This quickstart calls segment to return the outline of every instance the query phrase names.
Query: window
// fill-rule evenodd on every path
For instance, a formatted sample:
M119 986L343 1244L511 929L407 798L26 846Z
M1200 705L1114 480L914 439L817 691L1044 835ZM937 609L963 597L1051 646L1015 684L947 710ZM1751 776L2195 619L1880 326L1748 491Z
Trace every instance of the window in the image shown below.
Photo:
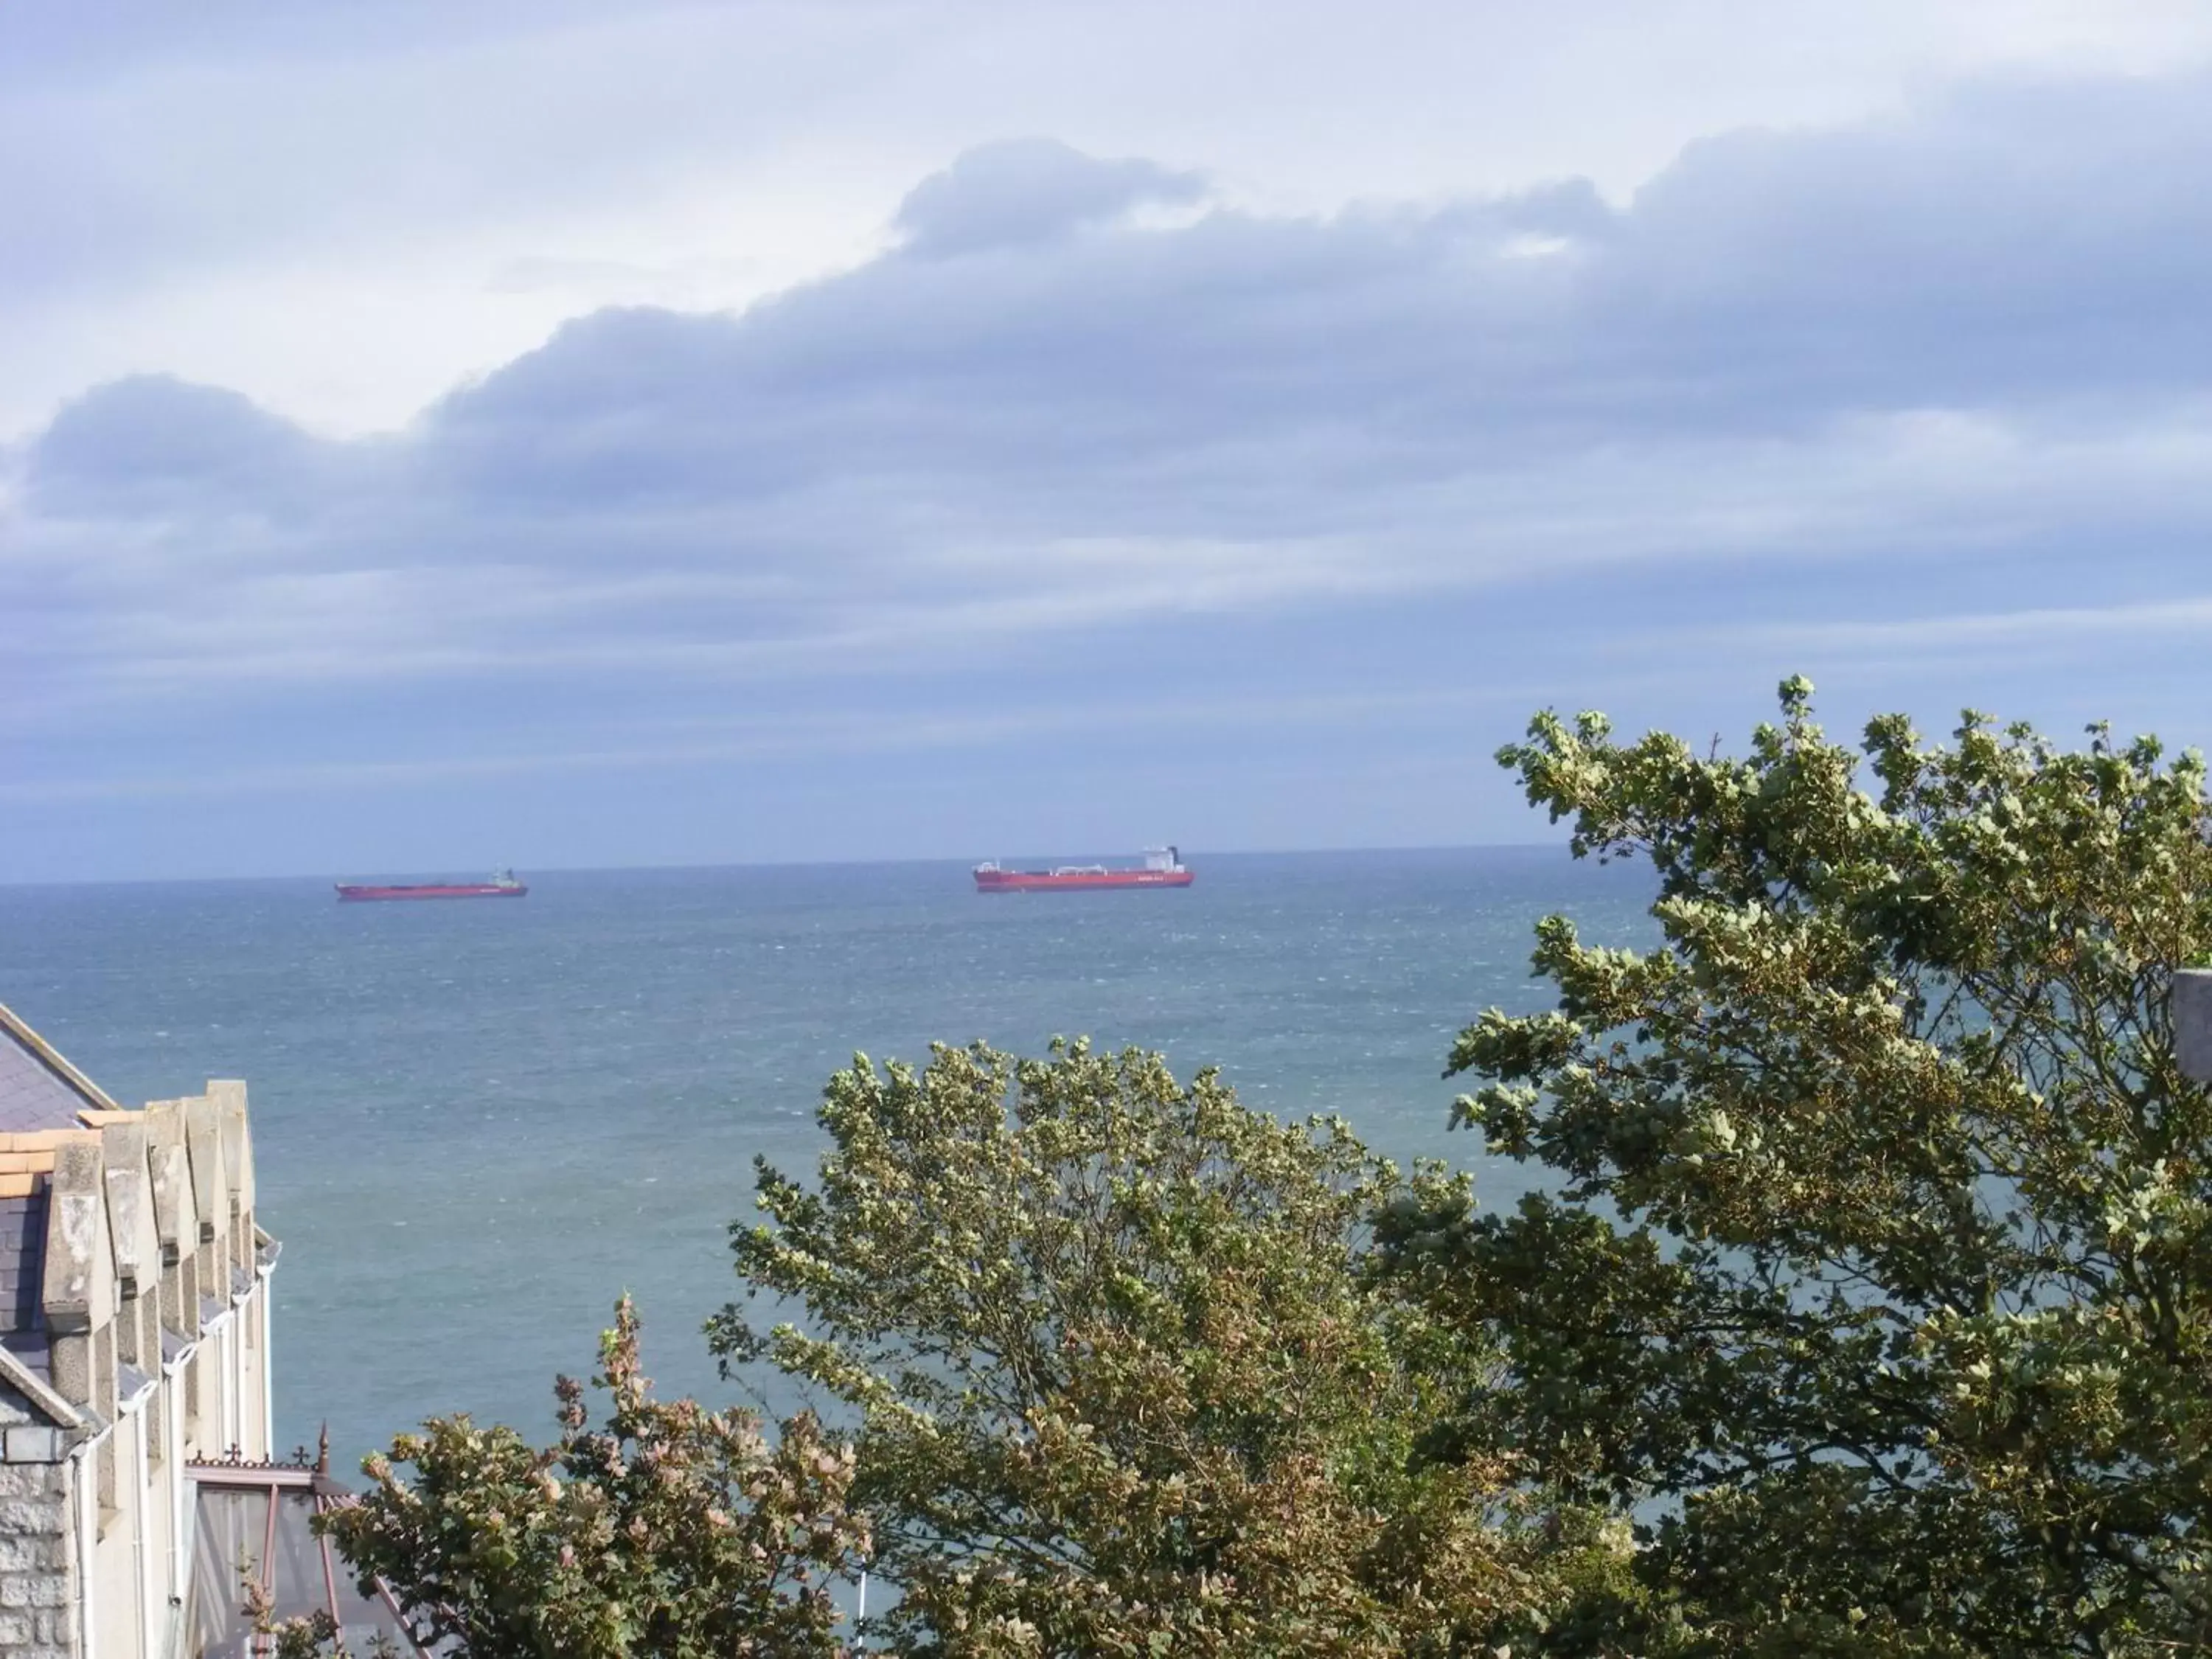
M189 1473L194 1485L192 1572L186 1613L186 1654L191 1659L256 1659L259 1652L242 1610L245 1583L252 1582L270 1594L276 1617L288 1620L325 1610L337 1620L343 1645L356 1656L368 1652L373 1638L381 1635L404 1655L418 1655L396 1607L386 1595L363 1597L328 1542L313 1534L313 1516L347 1499L345 1491L317 1465L233 1462L191 1464Z

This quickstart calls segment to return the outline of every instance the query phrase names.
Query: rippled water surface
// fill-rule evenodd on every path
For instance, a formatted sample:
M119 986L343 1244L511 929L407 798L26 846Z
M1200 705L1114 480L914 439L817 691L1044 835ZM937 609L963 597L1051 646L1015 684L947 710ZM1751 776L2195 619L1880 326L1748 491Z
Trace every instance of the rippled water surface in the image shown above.
M1218 1062L1249 1101L1280 1112L1338 1111L1390 1155L1479 1158L1478 1144L1444 1127L1453 1087L1438 1076L1455 1031L1479 1007L1540 1006L1528 969L1532 922L1563 909L1591 937L1625 944L1647 936L1644 877L1574 864L1556 848L1444 852L1191 857L1199 881L1187 891L977 896L960 866L927 864L543 874L523 901L340 906L325 884L282 881L0 890L0 995L118 1097L131 1102L194 1091L210 1075L248 1080L264 1224L284 1241L275 1322L280 1437L309 1443L324 1419L346 1462L428 1413L462 1409L548 1432L554 1372L586 1370L612 1298L627 1287L641 1298L652 1366L663 1387L724 1395L696 1331L732 1292L723 1231L750 1214L753 1156L804 1170L819 1146L811 1111L823 1080L854 1052L915 1057L933 1038L1036 1050L1056 1032L1164 1048L1182 1071ZM1481 1170L1486 1200L1509 1202L1527 1176L1507 1164Z

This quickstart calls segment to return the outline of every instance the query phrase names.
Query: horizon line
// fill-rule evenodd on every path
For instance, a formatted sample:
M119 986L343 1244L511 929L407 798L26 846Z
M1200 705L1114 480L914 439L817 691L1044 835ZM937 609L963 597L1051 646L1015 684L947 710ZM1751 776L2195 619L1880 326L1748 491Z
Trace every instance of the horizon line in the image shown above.
M948 865L970 868L975 860L964 855L922 854L870 858L764 858L702 862L686 860L619 864L545 864L529 866L538 875L597 875L625 873L817 869ZM1224 848L1185 852L1185 857L1240 858L1565 850L1566 840L1541 841ZM0 891L105 887L338 881L338 876L327 871L156 876L125 876L30 879L0 877ZM464 866L448 866L410 870L354 868L350 875L385 877L449 875ZM1060 858L1099 856L1089 852L1051 855Z

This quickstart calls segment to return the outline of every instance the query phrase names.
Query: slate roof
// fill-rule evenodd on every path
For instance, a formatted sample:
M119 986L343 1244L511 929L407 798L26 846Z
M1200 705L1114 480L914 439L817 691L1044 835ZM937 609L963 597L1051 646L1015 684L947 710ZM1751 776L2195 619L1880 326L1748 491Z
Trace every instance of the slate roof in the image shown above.
M59 1150L66 1143L97 1139L109 1124L143 1122L143 1114L125 1111L5 1006L0 1004L0 1348L32 1373L32 1380L46 1383L52 1376L52 1337L42 1311L52 1176ZM128 1400L155 1380L128 1364L118 1364L119 1396ZM161 1364L167 1365L191 1344L164 1326L161 1329ZM204 1295L199 1309L203 1328L225 1310L224 1300ZM257 1261L273 1263L276 1245L256 1229ZM233 1269L232 1295L251 1287L252 1275ZM106 1419L80 1406L75 1413L98 1429Z
M25 1196L0 1197L0 1333L28 1333L43 1329L41 1299L44 1245L46 1229L47 1194L44 1188Z
M39 1329L0 1334L0 1346L30 1370L39 1380L50 1381L52 1374L51 1336L42 1325Z
M42 1378L50 1373L51 1342L41 1306L52 1144L33 1139L28 1156L18 1142L0 1167L0 1345ZM0 1005L0 1136L40 1136L48 1132L81 1129L88 1121L83 1114L113 1112L116 1104L3 1005Z
M80 1127L79 1114L88 1109L113 1109L116 1103L47 1046L3 1005L0 1005L0 1133Z

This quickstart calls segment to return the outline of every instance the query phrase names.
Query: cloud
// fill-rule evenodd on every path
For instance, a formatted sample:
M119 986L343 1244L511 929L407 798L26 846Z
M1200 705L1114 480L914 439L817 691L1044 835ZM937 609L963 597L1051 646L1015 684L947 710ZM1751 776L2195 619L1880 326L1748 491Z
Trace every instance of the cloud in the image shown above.
M732 313L605 309L441 399L393 438L317 440L229 392L163 380L129 380L86 394L23 449L0 528L0 607L40 621L12 666L9 722L41 732L337 697L500 708L525 727L651 701L895 677L972 714L1008 678L1192 674L1255 617L1331 643L1347 677L1398 673L1421 617L1474 594L1596 629L1613 592L1669 604L1664 582L1695 582L1730 623L1797 623L1784 571L1881 569L1857 601L1873 609L2010 559L2027 607L2063 610L2071 550L2100 538L2173 560L2212 529L2211 201L2178 159L2212 149L2212 86L2179 77L2081 83L1989 82L1929 97L1893 117L1824 131L1746 131L1701 144L1624 203L1571 179L1507 194L1298 216L1224 206L1197 174L1034 140L971 149L908 194L881 257ZM1515 626L1490 649L1525 663L1543 630ZM2035 651L2057 629L2006 637Z
M888 742L908 752L982 748L1012 738L1079 736L1123 729L1133 720L1232 731L1260 730L1291 719L1317 727L1346 727L1402 714L1463 713L1515 698L1515 690L1496 689L1479 693L1461 690L1412 694L1275 697L1056 705L968 714L853 713L659 720L641 729L597 730L572 735L564 744L525 751L380 761L331 760L214 772L158 769L129 777L52 779L20 784L0 781L0 805L280 794L305 786L369 791L396 783L636 770L806 755L863 756L879 753ZM596 746L579 746L576 737L593 738Z
M2015 0L1860 0L1846 29L1803 2L1747 9L1699 0L1577 0L1546 8L1365 0L1355 15L1331 0L1012 7L977 0L516 4L317 6L234 0L182 20L147 0L98 0L79 6L12 9L0 65L0 204L10 235L0 276L0 434L19 436L96 379L157 369L241 390L326 432L387 431L454 381L539 343L559 321L595 304L735 306L872 256L903 192L968 147L1010 134L1052 133L1097 156L1148 157L1202 167L1224 198L1274 214L1325 213L1364 198L1434 203L1548 178L1587 177L1618 202L1698 136L1765 125L1845 127L1895 106L1904 89L1995 70L2165 74L2212 51L2212 10L2187 0L2022 6Z
M327 447L234 392L185 383L168 376L142 376L106 384L69 404L28 448L30 509L48 518L155 518L169 509L196 518L223 504L254 511L295 497L312 483L318 451Z
M1894 659L1929 653L2017 657L2024 653L2044 658L2057 653L2095 654L2118 642L2140 649L2172 640L2195 644L2212 636L2212 592L2181 591L2152 602L1964 612L1892 621L1777 623L1711 638L1713 645L1753 643L1811 656L1841 652Z
M1176 172L1141 159L1100 161L1050 139L1006 141L969 150L948 168L925 179L905 198L894 220L908 252L924 257L939 257L1048 241L1083 228L1109 222L1144 206L1186 204L1201 199L1206 186L1196 173Z

